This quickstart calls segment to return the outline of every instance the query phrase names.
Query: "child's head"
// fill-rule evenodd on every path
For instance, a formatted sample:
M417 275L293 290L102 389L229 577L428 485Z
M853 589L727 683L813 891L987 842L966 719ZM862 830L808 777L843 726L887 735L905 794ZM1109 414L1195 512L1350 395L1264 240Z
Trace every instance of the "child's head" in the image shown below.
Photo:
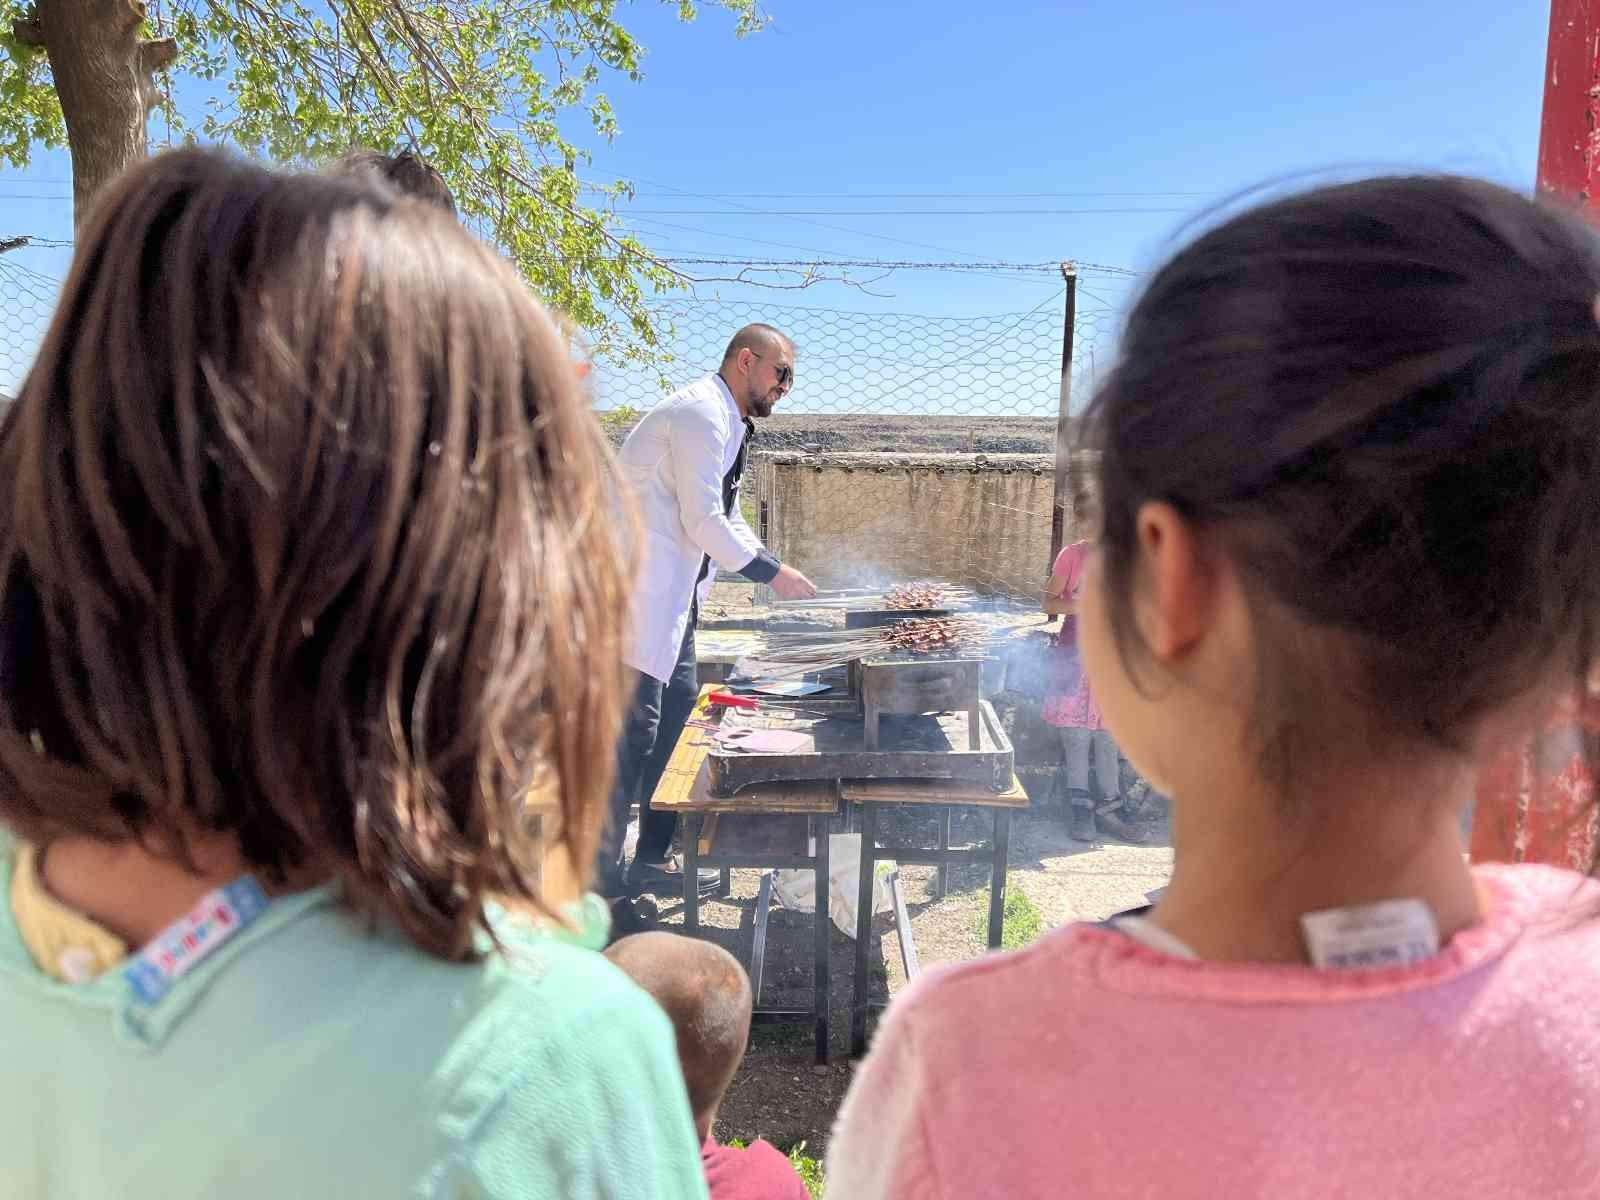
M139 843L181 858L194 838L225 834L267 880L301 868L342 877L359 903L395 918L421 947L448 958L467 954L488 893L532 899L535 859L517 800L537 768L554 776L572 860L589 862L621 703L620 635L626 604L606 495L605 452L554 326L509 268L436 208L355 178L275 173L213 153L182 150L139 165L114 184L81 230L75 263L37 361L0 428L0 820L36 842L70 836Z
M708 1137L721 1100L745 1052L753 1004L749 980L736 958L711 942L653 930L621 938L605 954L658 1002L673 1024L680 1060L700 1138Z
M1574 219L1495 186L1462 178L1384 178L1314 191L1261 206L1201 236L1156 274L1128 319L1120 363L1095 402L1091 427L1100 458L1102 537L1084 635L1086 660L1106 717L1140 769L1166 791L1186 740L1163 736L1163 723L1186 692L1238 713L1238 729L1276 778L1306 756L1431 754L1465 761L1520 729L1552 696L1584 685L1600 612L1600 263L1593 234Z
M419 155L409 150L393 155L370 150L353 150L342 156L331 165L330 172L380 180L400 193L428 202L452 214L457 212L453 196L439 171Z

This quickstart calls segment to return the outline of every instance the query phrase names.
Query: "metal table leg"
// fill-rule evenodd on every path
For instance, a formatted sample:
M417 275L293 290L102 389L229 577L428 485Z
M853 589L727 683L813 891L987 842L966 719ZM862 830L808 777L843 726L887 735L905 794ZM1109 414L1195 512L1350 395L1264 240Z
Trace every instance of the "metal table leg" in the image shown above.
M1011 811L1005 808L995 808L994 813L995 822L992 843L991 893L989 911L988 945L990 949L998 949L1002 945L1004 908Z
M759 1009L762 989L772 894L773 875L770 870L762 875L758 893L753 931L750 977L753 1007Z
M830 954L829 872L830 842L829 822L826 816L812 816L808 822L815 838L815 858L814 987L813 1000L815 1043L815 1063L823 1067L829 1062Z
M861 845L859 863L858 909L856 928L851 1031L851 1053L853 1057L860 1057L866 1050L866 1024L869 1007L868 978L868 958L873 911L873 886L876 861L876 805L860 804L860 829Z
M683 887L685 919L684 926L686 935L695 936L699 932L699 898L698 881L699 843L703 816L696 813L686 813L682 815L685 821L684 844L685 864L683 874Z
M920 973L920 962L915 946L914 937L899 870L897 869L886 878L894 913L896 930L899 941L903 968L908 983Z
M940 822L940 834L938 846L941 851L949 850L950 842L953 806L942 806ZM943 900L948 894L949 864L941 862L937 870L937 898Z

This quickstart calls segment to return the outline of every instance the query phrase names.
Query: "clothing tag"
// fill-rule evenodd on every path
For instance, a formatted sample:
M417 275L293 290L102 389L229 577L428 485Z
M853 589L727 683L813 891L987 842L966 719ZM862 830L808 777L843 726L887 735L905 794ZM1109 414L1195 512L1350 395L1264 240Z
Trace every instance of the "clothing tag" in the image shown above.
M244 876L202 898L191 911L168 927L141 951L124 971L125 977L140 1000L147 1005L154 1005L169 991L173 983L257 918L268 906L268 898L252 876Z
M1301 922L1310 959L1316 967L1347 968L1377 968L1409 965L1437 954L1440 936L1431 909L1419 899L1403 899L1303 914Z

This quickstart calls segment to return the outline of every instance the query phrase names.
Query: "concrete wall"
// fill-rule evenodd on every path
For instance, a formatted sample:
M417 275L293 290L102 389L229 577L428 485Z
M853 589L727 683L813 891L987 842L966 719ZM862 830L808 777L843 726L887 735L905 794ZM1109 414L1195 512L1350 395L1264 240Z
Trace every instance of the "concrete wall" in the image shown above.
M1054 482L1054 455L889 454L802 454L780 452L755 455L754 520L765 514L767 545L825 588L864 586L923 578L938 578L971 586L985 593L1037 599L1048 571Z

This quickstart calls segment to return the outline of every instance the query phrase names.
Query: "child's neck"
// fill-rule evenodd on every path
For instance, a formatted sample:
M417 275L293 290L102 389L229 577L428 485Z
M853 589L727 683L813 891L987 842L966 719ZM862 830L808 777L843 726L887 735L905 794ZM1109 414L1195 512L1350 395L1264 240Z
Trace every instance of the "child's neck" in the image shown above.
M190 872L174 859L158 856L133 843L108 844L83 838L66 838L50 843L43 851L41 882L56 900L107 929L132 947L142 947L195 906L209 892L251 872L232 837L209 835L193 839L189 848L197 871Z
M1394 899L1419 899L1432 910L1442 943L1480 918L1479 896L1462 854L1457 803L1468 799L1474 776L1469 767L1436 765L1395 771L1360 767L1340 773L1338 786L1320 786L1313 780L1299 781L1287 801L1262 789L1255 798L1234 796L1173 799L1175 865L1172 880L1152 916L1154 923L1185 942L1203 961L1307 962L1300 917L1305 913Z

